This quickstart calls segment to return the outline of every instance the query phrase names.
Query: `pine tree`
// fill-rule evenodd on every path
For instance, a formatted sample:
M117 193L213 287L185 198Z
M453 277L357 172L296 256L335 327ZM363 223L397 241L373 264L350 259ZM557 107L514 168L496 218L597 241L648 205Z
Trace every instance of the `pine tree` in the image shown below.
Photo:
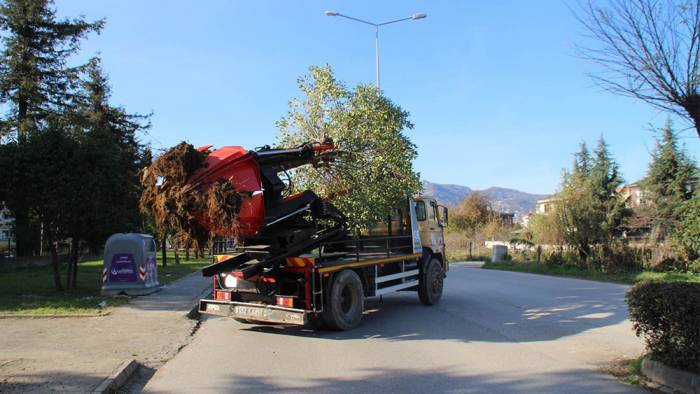
M590 174L591 168L591 156L589 151L585 142L580 142L579 152L575 153L574 156L573 174L576 176L581 176L586 177Z
M617 192L618 188L622 186L623 182L618 165L609 152L608 146L603 137L601 136L594 151L594 157L589 179L592 190L592 196L594 200L595 211L600 221L600 231L599 240L608 246L614 237L621 235L623 222L625 218L629 216L631 212L625 208L623 200L618 196Z
M0 121L0 139L15 139L20 143L26 142L29 136L46 128L51 118L55 119L72 105L81 67L67 67L67 59L78 51L81 39L91 32L99 32L105 21L87 22L81 18L57 20L51 0L6 0L0 3L0 28L3 32L1 39L3 46L0 56L0 103L7 111ZM40 238L38 234L38 221L29 213L30 209L25 202L30 197L19 195L21 187L13 190L15 205L8 205L15 215L16 253L20 256L30 255L35 251L41 252Z
M51 0L5 0L0 6L0 28L4 33L2 40L4 47L1 54L0 81L0 103L9 104L9 110L3 121L0 135L14 135L20 142L26 139L29 133L45 124L48 116L63 112L66 107L71 105L81 67L67 67L67 59L78 51L80 40L91 32L100 32L105 21L87 22L81 18L57 20Z
M697 168L693 160L679 145L677 134L673 129L671 120L667 119L665 126L661 129L661 135L657 142L646 176L642 184L648 194L649 204L648 208L651 219L652 229L652 236L655 241L664 241L676 228L679 218L678 208L686 201L692 197L692 189L693 175Z

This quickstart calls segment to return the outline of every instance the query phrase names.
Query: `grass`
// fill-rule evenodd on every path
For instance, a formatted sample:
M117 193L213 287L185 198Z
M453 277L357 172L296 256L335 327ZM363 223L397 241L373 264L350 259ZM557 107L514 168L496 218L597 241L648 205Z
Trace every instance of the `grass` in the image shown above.
M625 272L603 272L566 265L548 265L531 262L502 262L494 263L488 262L484 264L483 268L490 269L523 272L557 276L569 277L630 284L648 280L658 280L670 282L675 281L679 281L700 282L700 274L694 273L672 272L635 271Z
M104 308L127 304L130 298L126 296L104 296L100 295L103 264L102 260L80 262L77 277L77 290L73 292L57 292L54 287L51 266L18 269L14 272L0 273L0 314L75 314L100 313ZM159 253L158 268L158 278L161 285L170 283L184 276L197 271L211 262L210 258L186 261L182 258L179 265L174 265L174 258L169 256L167 267L162 267ZM65 285L65 272L62 272L62 279ZM103 302L107 302L103 308L99 305Z
M644 357L643 355L634 359L624 359L618 360L612 363L605 368L606 372L607 372L624 382L644 387L647 387L648 382L644 375L641 372L641 365Z

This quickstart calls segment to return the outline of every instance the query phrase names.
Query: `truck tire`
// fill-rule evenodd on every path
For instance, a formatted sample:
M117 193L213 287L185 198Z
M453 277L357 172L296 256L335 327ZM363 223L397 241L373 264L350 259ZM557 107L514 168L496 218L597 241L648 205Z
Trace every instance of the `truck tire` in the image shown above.
M329 287L327 303L322 314L324 322L329 329L341 331L351 329L359 325L362 316L364 304L364 295L362 282L358 275L353 271L349 269L345 269L335 275Z
M439 260L431 258L423 268L420 277L418 291L419 298L422 303L429 306L437 304L440 300L443 289L444 271Z

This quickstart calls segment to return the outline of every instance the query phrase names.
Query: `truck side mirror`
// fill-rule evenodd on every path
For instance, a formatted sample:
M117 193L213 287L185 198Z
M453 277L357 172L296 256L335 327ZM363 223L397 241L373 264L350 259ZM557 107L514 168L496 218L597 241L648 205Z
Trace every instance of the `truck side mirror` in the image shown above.
M444 206L440 205L439 207L438 205L439 211L439 225L442 227L447 227L449 222L448 217L448 209Z

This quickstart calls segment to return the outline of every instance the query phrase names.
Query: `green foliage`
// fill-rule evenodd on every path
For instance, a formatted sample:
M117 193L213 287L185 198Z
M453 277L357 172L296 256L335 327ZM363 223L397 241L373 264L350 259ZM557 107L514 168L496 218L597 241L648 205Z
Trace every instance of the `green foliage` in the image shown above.
M10 110L2 121L0 135L10 135L9 143L0 146L0 164L7 174L0 189L0 198L16 216L18 256L32 251L22 245L48 246L54 259L54 283L57 290L61 288L55 242L71 238L71 258L67 287L75 291L77 284L78 255L84 246L98 251L110 233L136 230L142 224L137 208L139 192L137 174L141 165L143 148L135 137L139 131L148 128L148 116L133 115L109 104L110 89L97 58L79 67L67 67L67 59L77 51L80 40L93 31L99 32L105 22L88 23L81 19L57 21L50 0L9 0L0 4L0 27L5 33L2 38L4 45L0 70L0 102ZM43 235L44 245L39 245L39 228Z
M687 153L679 145L678 138L672 127L671 121L667 120L665 127L661 131L661 137L657 140L657 144L646 176L642 183L643 187L647 190L649 203L648 208L653 228L652 235L655 241L662 241L673 233L679 222L679 207L692 197L691 185L693 181L693 173L697 171L696 165Z
M559 229L565 242L576 249L582 262L587 263L591 253L591 246L596 245L601 245L608 250L617 236L621 235L624 220L632 213L624 207L624 203L617 193L617 189L622 185L623 181L619 172L619 167L610 154L607 144L601 136L591 158L585 143L581 144L580 151L576 154L572 173L564 173L562 190L559 194L555 210Z
M700 310L700 283L667 283L651 281L636 285L627 293L626 300L629 306L630 318L633 322L637 335L645 338L648 348L652 352L652 357L670 366L686 369L695 373L700 373Z
M408 118L409 114L378 91L375 86L359 85L351 90L335 78L330 67L310 67L309 74L298 80L301 97L290 102L290 112L277 123L280 130L278 138L280 145L288 148L307 142L321 142L330 138L343 153L329 166L308 166L297 169L292 176L294 187L299 190L310 189L322 196L337 196L333 202L349 219L350 225L356 229L370 227L387 216L397 205L420 190L419 175L412 169L412 161L417 155L416 148L402 132L413 127Z
M535 214L530 218L528 226L534 242L538 244L553 245L562 245L564 241L562 232L556 215L550 214Z
M684 258L688 261L696 259L700 259L700 191L696 191L694 197L680 205L678 212L679 218L679 223L673 235L673 239L675 244L680 251Z
M105 24L103 20L90 23L81 18L57 20L55 11L50 0L5 0L0 5L0 28L4 33L2 37L3 48L0 59L0 102L8 106L9 110L0 127L0 137L13 134L21 141L33 131L41 128L48 117L64 113L73 103L82 66L68 67L67 60L78 51L81 39L91 32L99 32Z

